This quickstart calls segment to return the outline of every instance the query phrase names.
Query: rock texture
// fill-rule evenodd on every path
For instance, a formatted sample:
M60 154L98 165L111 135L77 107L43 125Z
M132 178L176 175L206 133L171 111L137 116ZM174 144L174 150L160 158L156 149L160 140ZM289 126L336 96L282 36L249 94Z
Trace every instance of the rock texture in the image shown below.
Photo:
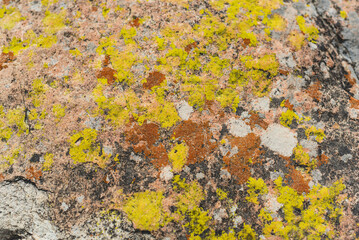
M120 0L111 1L64 0L0 0L0 239L192 239L359 239L359 164L359 3L355 0Z

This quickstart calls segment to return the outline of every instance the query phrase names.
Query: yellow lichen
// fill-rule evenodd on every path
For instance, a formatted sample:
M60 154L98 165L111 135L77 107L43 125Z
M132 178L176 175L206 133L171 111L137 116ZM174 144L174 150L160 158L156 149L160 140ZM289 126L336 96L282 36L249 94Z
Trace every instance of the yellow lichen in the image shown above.
M43 170L44 171L49 171L51 168L53 164L53 159L54 155L51 153L46 153L44 157Z
M173 170L176 171L174 172L181 171L187 160L189 148L185 143L180 143L182 144L176 144L169 153L168 156L169 159L172 164Z
M145 192L140 192L136 193L125 202L123 209L127 214L129 219L134 223L135 227L142 230L146 230L151 231L156 230L162 226L166 224L167 215L164 211L162 205L162 201L164 197L162 192L147 191Z
M320 129L318 129L314 126L312 126L308 128L305 131L305 133L308 139L311 137L309 136L315 136L316 141L320 143L320 142L324 141L323 140L326 136L324 132L324 130Z
M248 188L247 193L248 191L249 196L246 197L246 200L255 204L258 204L258 199L257 199L259 194L263 194L261 195L268 193L268 190L266 185L263 180L264 179L258 178L260 179L255 179L251 177L250 177L247 183Z
M53 13L49 12L51 11L47 11L46 10L44 19L42 21L44 27L44 31L49 34L54 34L56 33L65 27L66 27L65 23L65 19L67 14L66 10L62 10L59 14Z
M92 162L97 164L101 167L104 168L107 162L111 156L101 152L100 146L96 143L97 135L97 130L87 128L71 136L69 140L70 144L70 148L69 153L75 164L77 163Z
M0 28L2 28L4 30L10 30L15 27L16 24L21 21L26 19L23 16L22 18L20 11L14 7L9 7L7 8L4 4L2 8L0 8Z

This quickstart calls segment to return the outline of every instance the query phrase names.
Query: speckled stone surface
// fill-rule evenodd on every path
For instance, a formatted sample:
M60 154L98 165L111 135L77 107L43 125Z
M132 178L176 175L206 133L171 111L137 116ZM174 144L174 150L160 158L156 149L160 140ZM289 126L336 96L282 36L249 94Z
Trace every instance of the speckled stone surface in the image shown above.
M359 231L359 3L355 0L112 0L105 1L73 0L0 0L0 239L184 239L359 239Z

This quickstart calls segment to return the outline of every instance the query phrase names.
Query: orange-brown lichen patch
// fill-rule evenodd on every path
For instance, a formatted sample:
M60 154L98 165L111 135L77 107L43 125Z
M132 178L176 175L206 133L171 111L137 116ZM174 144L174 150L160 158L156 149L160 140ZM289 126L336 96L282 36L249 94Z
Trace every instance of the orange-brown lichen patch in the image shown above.
M290 166L289 174L287 176L289 180L289 185L294 189L300 194L304 193L302 192L309 193L310 188L308 184L309 184L309 180L304 177L301 173L301 172L297 170L292 166Z
M151 162L158 169L167 165L168 165L168 157L165 145L161 144L155 146L156 141L160 138L159 131L159 127L157 124L145 122L142 126L137 125L130 130L126 132L126 138L131 144L135 153L143 153L147 158L152 159Z
M359 100L356 99L352 97L351 96L349 102L351 106L350 107L352 108L359 109Z
M4 180L5 178L3 174L1 172L0 174L0 182Z
M320 99L322 95L321 90L320 92L321 86L321 84L318 80L317 82L308 87L309 88L305 91L309 94L309 96L318 101L320 101Z
M356 80L352 77L350 73L344 75L346 79L347 79L351 86L353 86L356 82Z
M26 178L30 180L37 179L35 180L39 180L42 175L42 171L40 170L35 170L35 169L33 166L31 167L30 168L26 170Z
M165 146L162 144L157 145L159 146L151 146L151 148L147 151L145 151L146 158L147 157L152 159L151 163L158 169L168 165L169 163L168 159L168 155Z
M181 122L174 130L173 137L174 137L185 142L189 148L188 158L187 163L192 164L203 161L207 157L215 150L216 144L210 141L212 137L212 133L210 131L209 122L200 123L196 123L190 120Z
M10 4L11 0L3 0L3 4L6 5Z
M254 127L255 129L255 125L259 125L261 127L265 130L268 128L268 123L261 118L257 113L253 112L252 111L249 119L250 120L249 124L252 130L253 130Z
M223 159L226 165L226 168L231 175L235 176L239 184L242 184L248 181L248 180L251 175L250 168L247 163L244 162L244 160L236 156L232 157L227 157L226 155Z
M286 99L284 103L284 107L286 107L288 109L293 111L294 105L290 103L288 99Z
M246 38L244 38L242 43L241 44L243 48L247 47L251 42L251 40Z
M97 77L98 78L103 78L107 79L107 83L111 85L112 84L115 82L116 77L114 76L116 72L115 70L109 67L104 67L103 69L98 72Z
M0 72L3 69L7 68L7 66L3 64L9 63L15 60L15 56L14 56L13 52L8 52L10 53L2 53L0 56Z
M261 141L260 142L260 137L254 134L254 133L250 133L245 137L233 137L229 140L231 144L232 148L236 146L238 149L238 153L235 155L247 162L251 159L253 163L257 161L257 159L261 153L260 149L260 145Z
M140 20L139 22L140 19L139 18L134 16L132 20L131 20L129 24L131 27L136 27L137 29L140 25Z
M131 130L130 130L125 133L126 135L126 139L135 145L139 144L142 140L146 145L150 146L154 144L158 139L160 135L159 134L159 127L157 124L153 123L147 123L147 121L146 121L140 126L136 124Z
M317 156L317 160L318 166L320 166L324 164L327 164L328 163L328 159L330 159L324 154L319 155L321 156Z
M190 44L189 43L186 47L185 45L185 50L187 53L187 54L193 49L197 47L197 43L195 42L194 42Z
M146 89L151 89L152 87L160 85L166 78L165 79L165 75L157 71L152 71L154 72L151 72L146 80L148 81L142 85Z
M289 71L281 69L279 69L278 72L283 75L289 75Z
M223 157L223 160L226 165L228 172L235 176L240 184L245 183L251 175L250 170L249 163L258 163L258 158L261 154L261 150L259 149L260 145L260 139L256 134L251 133L244 137L234 137L230 139L231 147L238 147L238 153L233 156L229 156L229 154Z
M110 56L108 55L106 55L104 60L102 61L103 67L107 67L110 63Z

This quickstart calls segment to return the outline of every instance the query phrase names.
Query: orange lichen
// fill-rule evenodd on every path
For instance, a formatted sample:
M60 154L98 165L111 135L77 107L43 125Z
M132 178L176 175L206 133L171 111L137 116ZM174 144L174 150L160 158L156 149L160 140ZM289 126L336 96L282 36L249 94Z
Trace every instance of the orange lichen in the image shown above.
M309 95L310 96L314 99L317 99L315 100L319 101L322 95L322 92L320 91L321 87L321 84L318 80L317 82L308 87L308 89L306 91Z
M280 105L282 106L289 109L289 110L293 111L294 105L290 103L288 99L287 98L284 102L283 100L283 104Z
M111 85L112 84L115 82L116 78L115 76L116 72L115 70L109 67L104 67L103 69L98 72L97 77L98 78L103 78L107 79L107 83Z
M268 123L261 118L260 117L257 113L253 112L251 112L250 115L249 121L250 120L249 124L252 130L255 126L255 125L259 125L261 127L265 130L268 128Z
M151 72L146 80L148 81L142 85L146 89L151 89L155 86L157 86L159 85L166 79L164 74L161 73L157 71L152 71L154 72Z
M165 146L162 144L157 145L159 146L151 146L149 150L145 152L146 157L150 158L152 159L151 163L158 169L159 169L169 164L168 155Z
M327 164L328 163L328 159L329 159L325 154L321 154L321 155L317 157L317 162L319 167L320 166L324 164Z
M309 193L310 188L308 184L309 184L309 180L304 178L300 171L296 170L293 166L290 166L289 174L288 175L290 186L291 187L296 190L299 194L300 194L304 193L302 192Z
M349 102L351 106L350 107L352 108L359 109L359 100L356 99L352 97L351 96Z
M227 155L223 157L223 160L226 165L227 170L233 175L237 177L239 184L245 183L251 175L250 172L249 164L258 162L258 158L261 153L260 148L259 150L260 144L260 138L253 133L249 133L246 137L233 137L230 141L232 148L237 146L238 152L233 156Z
M211 153L212 153L216 145L212 142L210 140L212 136L208 122L201 123L197 123L190 120L181 122L174 130L173 137L174 137L185 142L189 148L189 151L187 163L192 164L203 161Z
M197 47L197 43L196 42L192 42L194 43L188 44L185 48L185 52L186 50L187 54L193 49Z
M137 29L140 25L140 19L139 18L134 16L132 20L131 20L129 24L131 27L136 27Z
M128 140L133 148L134 152L139 153L143 153L147 158L152 159L151 162L158 169L167 165L168 165L168 157L167 152L165 147L162 143L156 146L155 145L156 141L160 138L159 131L159 126L154 123L148 123L146 121L140 126L136 124L132 129L126 132L126 140Z
M352 77L350 73L344 75L346 79L347 79L351 86L354 86L352 85L356 84L356 80Z
M42 171L40 170L36 170L33 166L31 167L30 168L26 170L26 178L30 180L36 179L34 180L40 180L41 175L42 177Z
M3 64L9 63L15 60L15 56L14 56L13 52L4 53L4 51L0 56L0 72L3 69L8 68L6 67L8 66Z

